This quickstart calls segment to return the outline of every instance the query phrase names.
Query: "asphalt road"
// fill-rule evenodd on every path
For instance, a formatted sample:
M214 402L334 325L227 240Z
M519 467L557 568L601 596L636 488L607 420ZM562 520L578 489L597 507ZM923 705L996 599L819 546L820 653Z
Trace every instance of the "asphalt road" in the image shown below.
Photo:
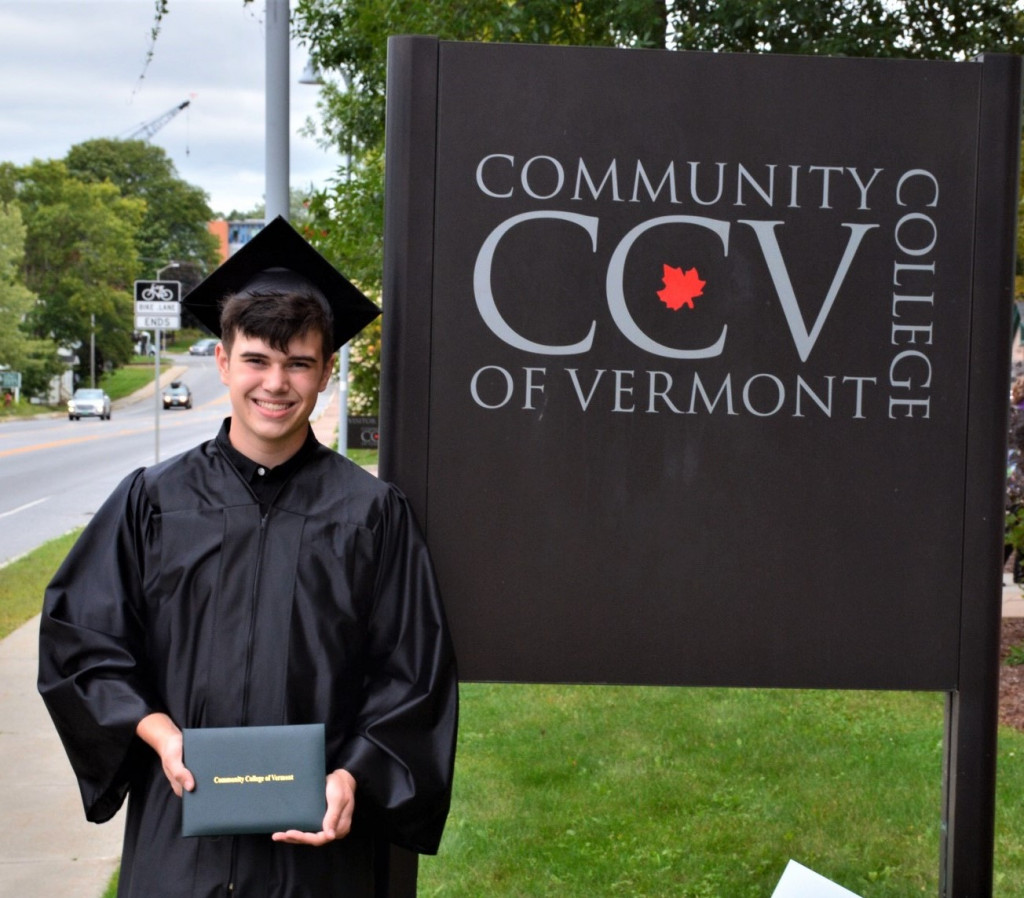
M0 565L86 523L119 481L133 470L170 457L214 435L230 409L225 387L221 383L212 357L162 356L161 371L165 373L173 366L186 366L188 371L180 376L193 390L193 409L158 410L154 392L116 404L110 422L91 417L70 422L65 414L0 423Z

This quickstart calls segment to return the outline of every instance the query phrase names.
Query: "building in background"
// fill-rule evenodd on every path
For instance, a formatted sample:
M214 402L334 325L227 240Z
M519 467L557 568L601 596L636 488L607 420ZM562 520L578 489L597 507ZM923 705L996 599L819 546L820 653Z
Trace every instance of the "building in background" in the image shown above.
M227 220L221 219L208 223L208 231L217 238L219 243L220 261L223 262L243 246L257 233L264 227L265 223L264 219L253 219Z

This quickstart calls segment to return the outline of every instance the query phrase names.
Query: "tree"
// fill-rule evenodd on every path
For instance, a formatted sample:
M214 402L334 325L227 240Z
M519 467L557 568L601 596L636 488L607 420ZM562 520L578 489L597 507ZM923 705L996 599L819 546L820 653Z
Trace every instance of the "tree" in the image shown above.
M0 208L0 366L20 371L27 354L27 337L21 326L35 302L35 296L21 281L21 265L24 255L25 229L18 206L3 204Z
M961 59L983 52L1018 51L1024 31L1021 3L1016 0L984 0L977 2L930 0L803 0L678 0L669 3L671 27L676 48L699 50L935 59Z
M21 393L31 397L45 394L48 384L64 368L51 341L31 338L23 328L36 300L36 296L22 283L22 268L26 230L21 218L20 210L15 204L0 202L0 366L21 373Z
M69 176L86 183L109 183L115 185L123 197L137 198L145 201L145 212L136 238L142 276L156 277L159 269L172 262L193 262L209 273L218 264L217 239L207 230L207 224L213 217L205 192L179 178L173 163L163 149L140 140L120 140L103 138L86 141L71 147L65 159Z
M34 336L71 349L88 345L94 332L98 366L124 364L132 355L133 296L132 285L139 272L135 237L147 211L143 199L124 197L112 183L85 183L70 176L63 161L35 161L27 166L5 172L12 176L0 189L14 194L26 225L24 275L25 284L40 298L29 314L26 325ZM80 374L86 375L90 359L80 359Z

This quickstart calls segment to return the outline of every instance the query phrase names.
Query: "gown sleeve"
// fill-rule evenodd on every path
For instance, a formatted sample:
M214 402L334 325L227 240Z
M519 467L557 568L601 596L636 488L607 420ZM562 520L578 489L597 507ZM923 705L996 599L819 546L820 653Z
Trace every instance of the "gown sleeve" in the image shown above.
M450 804L458 713L458 693L455 661L441 599L426 546L404 497L392 488L376 532L377 568L374 600L368 626L364 698L354 737L343 745L340 766L348 770L357 780L356 814L370 817L374 829L390 841L422 854L436 854Z
M100 823L116 814L127 793L132 767L142 744L135 739L135 726L145 715L158 708L143 669L141 542L146 510L139 471L121 482L84 530L46 589L40 625L38 688L63 743L79 785L87 819Z

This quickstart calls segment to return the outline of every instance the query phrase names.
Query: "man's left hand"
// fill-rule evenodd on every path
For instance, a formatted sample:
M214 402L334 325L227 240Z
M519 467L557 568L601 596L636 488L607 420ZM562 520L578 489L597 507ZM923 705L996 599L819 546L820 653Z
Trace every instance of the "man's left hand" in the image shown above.
M355 803L356 780L345 769L337 769L327 776L326 783L327 810L324 817L321 831L317 833L308 833L295 830L274 833L271 838L275 841L315 846L319 846L347 836L350 830Z

